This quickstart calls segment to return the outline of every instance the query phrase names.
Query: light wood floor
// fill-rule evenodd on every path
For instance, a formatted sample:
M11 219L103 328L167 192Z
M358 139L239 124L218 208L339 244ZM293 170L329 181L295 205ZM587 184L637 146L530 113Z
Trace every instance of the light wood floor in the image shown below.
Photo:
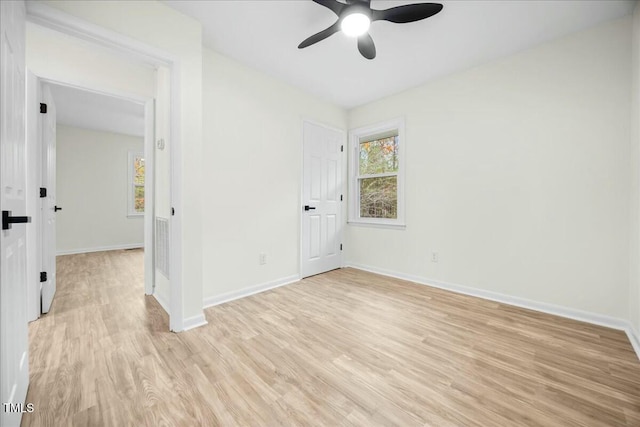
M115 251L58 257L58 291L51 313L30 325L31 384L26 401L35 404L35 413L24 415L24 426L235 426L346 426L640 426L640 364L624 333L349 269L330 272L301 282L206 310L208 326L179 334L168 333L168 318L153 298L143 296L142 251Z

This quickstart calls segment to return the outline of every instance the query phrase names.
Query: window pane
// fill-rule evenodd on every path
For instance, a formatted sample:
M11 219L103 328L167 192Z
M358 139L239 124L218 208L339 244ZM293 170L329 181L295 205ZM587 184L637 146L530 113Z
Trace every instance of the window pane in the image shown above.
M134 195L134 208L135 212L144 213L145 195L144 190L144 186L135 186L134 189L135 190Z
M139 185L144 185L145 163L144 158L140 157L135 157L134 162L134 184Z
M398 136L392 136L371 141L363 142L359 143L359 174L363 175L387 173L398 171Z
M381 177L360 179L360 217L367 218L378 218L397 219L397 176L391 176L387 177Z

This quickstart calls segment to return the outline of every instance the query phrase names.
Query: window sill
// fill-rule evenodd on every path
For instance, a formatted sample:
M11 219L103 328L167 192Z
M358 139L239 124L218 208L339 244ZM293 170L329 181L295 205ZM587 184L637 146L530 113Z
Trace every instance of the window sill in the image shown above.
M126 216L129 218L144 218L144 213L140 213L132 214L130 213Z
M390 223L374 222L351 220L346 223L351 226L376 228L391 229L402 230L406 229L406 225L402 223Z

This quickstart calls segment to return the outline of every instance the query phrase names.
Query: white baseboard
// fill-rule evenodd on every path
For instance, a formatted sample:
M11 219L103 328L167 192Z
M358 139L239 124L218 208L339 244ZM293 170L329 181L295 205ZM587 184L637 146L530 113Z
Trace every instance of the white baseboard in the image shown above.
M640 334L635 330L631 324L630 322L625 330L626 333L631 343L631 344L639 358L640 360Z
M206 308L218 305L255 294L286 285L299 281L301 277L298 275L292 275L261 284L248 287L239 290L226 293L205 298L203 302L204 308Z
M117 250L143 248L145 243L135 243L133 244L127 244L106 246L89 248L74 249L68 250L57 251L55 256L76 254L97 252Z
M208 324L203 312L201 314L187 318L183 320L183 332L192 329Z
M176 330L176 332L181 332L196 328L208 324L203 312L198 315L183 319L181 330ZM164 309L166 313L170 315L169 306L169 302L162 296L158 293L154 293L152 296L158 301L159 305Z
M347 262L346 266L382 275L412 282L417 284L429 286L497 302L546 313L614 329L625 331L639 359L640 359L640 340L628 321L621 319L599 314L557 305L546 303L486 290L434 280L375 267L351 262Z

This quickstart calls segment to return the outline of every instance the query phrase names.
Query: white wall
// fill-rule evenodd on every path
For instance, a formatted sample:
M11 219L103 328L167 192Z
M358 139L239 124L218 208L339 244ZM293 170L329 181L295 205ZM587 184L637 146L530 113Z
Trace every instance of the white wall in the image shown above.
M159 67L157 74L157 82L155 107L156 111L155 132L155 141L164 140L165 146L161 149L155 144L154 150L154 167L155 185L154 189L155 197L154 201L155 205L154 217L170 221L171 215L171 206L170 177L171 169L170 146L171 142L170 127L170 111L171 107L170 96L170 71L165 67ZM169 312L170 294L171 289L169 279L163 271L156 265L154 277L155 286L154 295L164 308Z
M632 122L631 145L632 155L630 156L632 169L631 225L630 278L630 292L629 296L630 308L630 320L635 330L636 336L640 338L640 3L637 3L633 14L632 47L632 101L631 118Z
M203 181L199 188L202 193L204 217L203 226L204 292L205 300L210 300L223 294L297 275L299 271L299 246L301 202L302 130L303 117L347 130L345 111L212 51L204 49L203 93L204 107ZM263 251L267 256L267 263L259 266L259 255Z
M37 76L87 87L98 87L106 91L111 91L116 93L125 92L144 97L153 97L155 93L155 71L152 67L133 61L104 48L98 47L94 44L28 22L26 32L26 59L27 67L33 71Z
M628 318L628 258L630 170L629 166L631 53L631 20L627 17L449 77L352 110L348 116L351 129L401 116L406 116L406 231L347 226L347 258L351 263L466 286L624 319ZM430 251L439 251L439 263L430 263Z
M122 2L102 1L46 1L48 5L106 29L140 41L172 55L179 67L180 90L171 106L178 109L180 117L179 128L175 129L180 142L182 155L177 161L182 165L182 176L181 189L182 199L179 204L174 200L176 218L181 220L182 226L181 234L182 238L180 277L182 292L181 320L194 324L203 319L202 304L202 206L201 202L202 144L202 29L199 22L180 13L159 2L133 1Z
M57 253L73 253L117 247L142 247L144 242L143 217L128 217L128 151L144 151L144 138L100 131L57 125L57 204L63 208L56 216Z

